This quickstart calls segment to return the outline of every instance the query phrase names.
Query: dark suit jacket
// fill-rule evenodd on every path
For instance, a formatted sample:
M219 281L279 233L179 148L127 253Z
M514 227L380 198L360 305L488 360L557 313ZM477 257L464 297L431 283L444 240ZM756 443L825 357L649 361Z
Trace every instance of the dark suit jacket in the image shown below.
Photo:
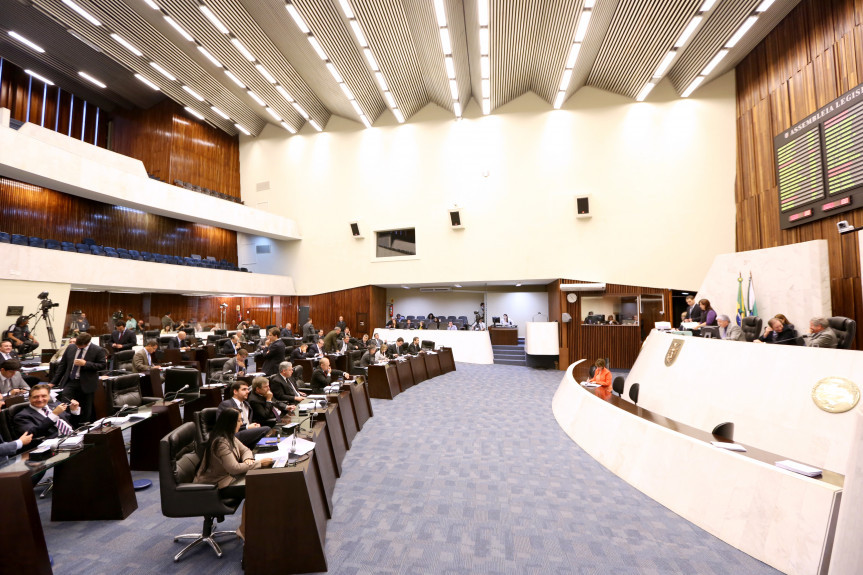
M339 327L341 330L343 334L347 326L346 322L342 321L341 322L337 322L335 327Z
M231 341L232 340L228 340L228 341L224 343L221 349L221 353L224 355L235 355L237 350L235 350Z
M687 308L687 316L690 321L696 321L701 322L704 313L697 302L690 308Z
M280 337L294 337L292 331L285 328L282 328L280 332Z
M218 409L218 414L219 414L226 409L231 408L237 409L237 406L232 398L223 401L219 404ZM243 402L247 407L250 419L252 418L254 413L248 401ZM246 425L242 425L241 430L245 429Z
M265 426L273 427L276 424L277 420L272 408L276 406L283 414L286 409L286 404L278 401L269 401L252 391L249 395L248 402L252 410L252 422Z
M299 346L295 347L290 356L292 361L300 359L304 359L313 355L308 352L304 354Z
M99 385L98 372L107 369L107 351L92 341L83 357L87 364L79 368L79 376L82 390L86 393L94 393ZM78 346L72 345L66 349L57 367L52 383L62 386L69 380L74 367L74 361L79 350Z
M371 351L367 351L363 353L363 354L359 362L359 367L367 367L374 363L374 355L369 352Z
M323 340L320 340L315 344L308 346L307 357L314 357L319 353L323 351L324 347Z
M113 330L111 337L111 344L121 344L123 348L117 348L111 347L111 349L116 351L132 349L137 343L137 339L133 331L126 329L122 333L118 330Z
M417 354L420 352L421 348L421 344L414 344L412 343L408 345L408 353L413 354Z
M258 356L258 361L263 361L261 369L268 377L278 373L279 364L286 360L286 346L281 340L277 339L264 349Z
M305 323L302 328L302 333L304 338L308 337L312 337L317 333L312 323Z
M222 367L222 374L228 373L232 374L236 374L238 371L238 366L237 362L236 357L232 357L225 362ZM246 368L242 368L242 371L245 371Z
M324 373L322 369L316 368L313 373L310 385L314 394L322 394L324 387L331 385L334 380L338 380L340 376L344 376L344 372L340 370L331 368L329 376Z
M179 349L182 347L192 347L188 339L189 338L184 339L181 347L180 343L179 338L173 337L167 341L166 349Z
M16 438L26 432L32 433L34 437L48 438L49 439L58 437L59 433L55 423L49 418L31 408L27 407L19 410L13 419L13 423L16 431L13 434ZM62 413L59 417L65 420L73 428L77 427L75 423L77 418L70 415L68 410ZM48 405L49 410L56 406ZM32 443L29 447L33 447Z
M274 399L278 401L284 402L289 405L294 403L299 392L298 390L299 386L294 376L286 380L279 372L270 378L270 388L273 394Z

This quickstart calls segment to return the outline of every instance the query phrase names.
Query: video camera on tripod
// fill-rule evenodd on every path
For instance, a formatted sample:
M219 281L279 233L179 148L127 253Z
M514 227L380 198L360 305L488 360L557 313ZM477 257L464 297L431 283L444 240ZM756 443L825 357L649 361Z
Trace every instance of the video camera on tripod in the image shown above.
M41 292L37 297L40 301L37 313L41 312L43 316L47 315L50 310L55 307L59 307L59 303L56 303L49 299L49 292ZM36 316L35 312L32 316Z

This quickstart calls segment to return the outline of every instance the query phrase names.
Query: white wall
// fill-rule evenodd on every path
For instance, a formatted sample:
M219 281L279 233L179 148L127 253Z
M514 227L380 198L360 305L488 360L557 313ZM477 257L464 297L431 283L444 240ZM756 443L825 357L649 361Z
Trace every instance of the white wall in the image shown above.
M487 315L487 321L491 326L491 318L496 316L502 318L504 313L508 314L510 321L518 326L518 337L526 337L526 324L534 318L537 314L548 315L548 292L514 292L502 293L488 292Z
M58 344L65 334L66 330L65 321L71 284L65 283L41 282L18 280L8 280L0 279L0 327L0 331L5 331L10 325L14 323L18 316L6 316L7 306L24 306L24 316L37 312L40 302L36 296L44 291L48 291L50 300L60 305L52 309L49 315L53 323L54 333ZM33 335L40 344L40 348L36 350L37 352L51 347L47 332L45 320L41 319L41 313L38 313L39 323L34 329L36 318L31 319L29 325Z
M321 134L306 128L294 137L277 126L269 126L256 138L240 137L241 190L247 205L267 204L269 210L300 223L303 240L287 244L283 254L283 272L294 277L298 292L312 294L366 284L424 284L567 277L639 285L682 288L698 286L715 254L734 251L735 96L733 71L683 100L663 81L644 104L589 87L581 89L558 111L530 93L483 118L473 102L462 120L431 104L401 126L381 117L373 129L335 116ZM373 263L374 230L415 225L418 244L418 258ZM711 221L693 233L674 233L680 221L692 219L693 210ZM593 218L575 219L575 195L590 192ZM463 209L464 230L451 230L446 210L456 204ZM358 220L365 239L355 241L350 234L349 222ZM256 183L270 181L271 190L256 192Z

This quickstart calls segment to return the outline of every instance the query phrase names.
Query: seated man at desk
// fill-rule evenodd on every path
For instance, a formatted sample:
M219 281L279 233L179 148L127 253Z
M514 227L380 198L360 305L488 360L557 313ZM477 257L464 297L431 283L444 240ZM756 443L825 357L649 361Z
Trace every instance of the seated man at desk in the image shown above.
M262 426L258 423L252 422L253 412L248 400L250 391L249 385L243 381L235 381L230 388L232 397L221 402L218 407L218 414L226 409L233 408L240 411L242 424L239 430L236 434L237 439L252 450L259 440L270 432L271 428L268 426Z
M312 358L319 358L324 357L325 353L324 339L320 339L308 347L307 357Z
M375 363L375 358L377 354L377 346L372 342L362 356L359 362L359 367L366 368Z
M14 359L18 360L19 356L17 352L13 347L11 340L3 340L0 344L0 361Z
M333 381L341 379L349 380L351 376L347 373L337 369L332 369L328 358L324 357L320 361L319 367L315 369L311 379L311 386L313 394L322 394L325 387L332 385Z
M280 331L280 337L286 337L290 338L294 337L292 330L292 324L290 323L286 323L284 329L283 327Z
M308 350L308 344L303 343L294 348L291 354L290 358L292 362L296 361L300 359L306 359L313 356L315 354L310 354Z
M71 434L77 424L81 411L80 404L74 399L69 403L59 403L49 408L50 396L50 386L43 384L37 384L30 389L29 408L20 409L13 419L14 427L21 433L29 433L41 439L49 439Z
M279 367L279 372L270 378L270 389L275 399L288 405L301 402L307 395L298 390L302 385L302 380L299 376L295 374L294 368L290 362L282 362Z
M113 352L132 349L136 345L137 340L134 332L126 328L126 324L119 320L115 325L115 329L112 333L110 347Z
M154 364L152 358L152 356L158 348L158 340L150 338L146 340L143 347L136 351L132 359L133 370L137 373L149 373Z
M222 371L222 378L224 382L226 374L230 377L241 377L245 375L246 369L246 364L249 353L246 349L240 349L235 357L229 359L223 364Z
M719 327L719 335L721 339L735 341L746 341L745 335L740 327L730 322L729 316L722 314L717 317L717 323Z
M259 424L274 427L284 413L293 413L295 407L287 405L285 402L279 401L274 399L274 395L270 388L270 380L264 377L254 377L248 401L252 409L252 421Z
M793 328L787 328L779 318L774 317L768 320L768 327L765 331L765 333L754 340L755 343L773 343L780 344L793 342L797 336L797 331Z
M0 362L0 395L5 396L9 395L13 396L27 393L30 389L30 387L23 378L20 372L21 366L20 362L16 359L10 359Z
M224 355L231 356L235 356L240 348L239 336L235 333L222 345L221 352Z
M183 357L187 359L185 353L191 349L190 344L186 337L187 335L185 331L178 331L176 337L172 338L167 341L166 349L179 349L183 353Z
M6 442L0 442L0 467L8 460L8 458L14 455L26 445L27 445L33 440L33 435L28 432L24 432L17 440ZM4 403L0 400L0 407Z
M808 335L804 337L806 347L831 348L837 348L839 343L837 335L829 325L828 320L824 318L812 318L810 321L810 331Z
M387 347L387 354L390 358L405 354L407 351L407 346L406 346L403 338L399 336L395 344Z
M380 349L380 348L383 344L383 340L380 338L379 333L375 332L373 336L367 343L367 345L374 343L377 348Z
M454 325L452 321L448 321L447 330L458 330L458 327Z
M418 337L414 337L412 343L408 346L407 351L409 353L415 355L419 353L421 349L420 338Z

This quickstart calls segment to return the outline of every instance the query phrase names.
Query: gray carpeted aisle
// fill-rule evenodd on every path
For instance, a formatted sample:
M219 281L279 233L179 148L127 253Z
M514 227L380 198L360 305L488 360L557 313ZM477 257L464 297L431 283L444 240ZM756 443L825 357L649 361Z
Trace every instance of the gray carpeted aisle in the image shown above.
M551 413L551 399L563 373L508 366L458 364L458 371L423 383L391 401L374 400L375 415L358 435L345 460L334 498L334 517L328 522L326 551L330 573L406 574L415 573L595 573L684 574L771 573L779 572L720 541L649 499L598 464L563 433ZM43 523L56 574L241 573L239 542L225 542L222 560L204 547L175 565L171 559L181 546L172 542L173 534L200 530L200 520L165 519L160 512L158 485L138 495L139 509L123 522L50 523L48 500L39 502ZM235 529L239 513L221 525ZM155 473L133 473L135 477L157 478Z

